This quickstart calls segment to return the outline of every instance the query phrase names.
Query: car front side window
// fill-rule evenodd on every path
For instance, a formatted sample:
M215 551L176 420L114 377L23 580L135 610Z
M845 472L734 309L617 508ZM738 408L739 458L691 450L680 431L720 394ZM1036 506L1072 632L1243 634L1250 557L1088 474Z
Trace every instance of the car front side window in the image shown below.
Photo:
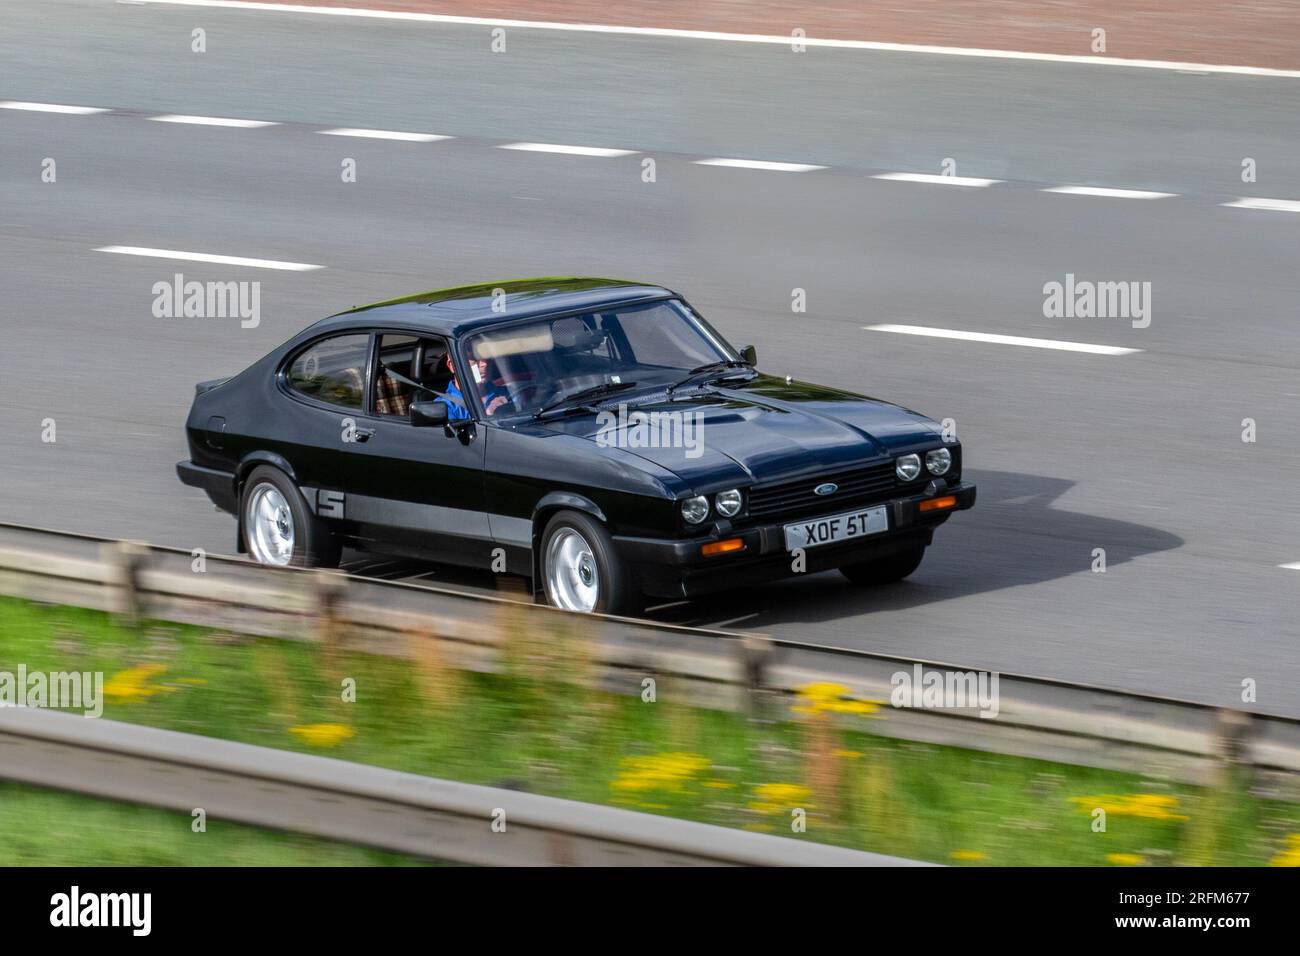
M451 365L447 361L448 345L442 338L417 336L403 333L384 333L379 335L378 354L373 401L376 415L407 418L412 403L440 400L451 387L452 379Z

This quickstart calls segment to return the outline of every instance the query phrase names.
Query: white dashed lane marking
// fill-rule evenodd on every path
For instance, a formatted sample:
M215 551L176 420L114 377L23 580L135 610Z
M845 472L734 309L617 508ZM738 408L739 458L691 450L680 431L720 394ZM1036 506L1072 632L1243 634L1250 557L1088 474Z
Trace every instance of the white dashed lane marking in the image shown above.
M326 135L377 139L410 142L433 142L454 138L446 135L383 130L348 128L340 128L317 131L322 135Z
M1292 562L1290 563L1285 563L1278 566L1280 568L1294 570L1300 570L1300 562Z
M94 251L155 258L182 260L217 264L290 271L309 271L324 268L320 265L262 259L200 253L144 247L124 246L104 246Z
M982 188L1001 183L1001 180L943 175L899 172L876 174L872 178L880 180L971 187Z
M14 101L0 101L0 108L18 110L79 115L89 115L102 113L111 111L105 108L45 103Z
M1300 212L1300 201L1262 198L1243 198L1236 201L1220 204L1225 207L1258 210L1293 212Z
M227 118L190 115L169 114L150 117L151 121L168 123L213 126L240 128L259 128L280 125L276 122L233 118Z
M631 150L557 144L520 142L503 144L497 148L512 150L576 155L595 157L618 157L630 155L637 151Z
M1040 190L1044 192L1067 195L1076 195L1096 197L1149 200L1174 197L1178 194L1171 193L1126 189L1083 186L1059 186Z
M713 158L694 161L698 165L789 172L805 172L823 169L828 167L817 165L782 162L775 162L728 158Z
M1140 349L1007 335L895 324L879 324L863 327L867 330L995 344L1018 346L1116 356L1142 352Z
M496 145L499 149L605 158L623 157L638 154L639 150L547 143L513 142ZM1061 185L1039 188L1046 193L1106 198L1149 200L1178 197L1176 193L1097 186ZM985 188L1006 182L995 179L906 172L889 172L872 175L877 180L978 188ZM361 128L335 128L315 131L322 135L427 143L457 138L451 135ZM719 157L694 160L696 165L785 172L807 172L831 168L823 165ZM148 117L151 122L252 129L281 125L274 121L178 114L166 114ZM20 101L0 101L0 109L5 109L73 115L91 115L112 112L112 108ZM1300 200L1244 197L1233 201L1220 203L1222 207L1269 211L1300 212Z

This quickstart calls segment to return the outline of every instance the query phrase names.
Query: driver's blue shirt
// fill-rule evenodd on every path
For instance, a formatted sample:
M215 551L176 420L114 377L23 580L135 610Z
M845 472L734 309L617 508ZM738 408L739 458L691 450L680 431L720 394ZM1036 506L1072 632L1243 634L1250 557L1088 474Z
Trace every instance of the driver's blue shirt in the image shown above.
M450 421L467 420L471 417L464 397L454 379L449 384L443 396L438 396L436 400L441 401L448 406L449 413L448 417ZM491 387L483 393L481 397L485 407L498 396L509 397L505 392L495 387Z

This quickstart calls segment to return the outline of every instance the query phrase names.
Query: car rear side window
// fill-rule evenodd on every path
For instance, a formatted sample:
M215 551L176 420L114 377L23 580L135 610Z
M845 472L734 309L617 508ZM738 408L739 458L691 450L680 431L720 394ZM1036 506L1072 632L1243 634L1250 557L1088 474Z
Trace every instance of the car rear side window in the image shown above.
M365 373L369 355L369 334L349 334L326 339L308 348L296 357L288 369L287 384L296 392L327 403L350 409L362 409L365 387Z

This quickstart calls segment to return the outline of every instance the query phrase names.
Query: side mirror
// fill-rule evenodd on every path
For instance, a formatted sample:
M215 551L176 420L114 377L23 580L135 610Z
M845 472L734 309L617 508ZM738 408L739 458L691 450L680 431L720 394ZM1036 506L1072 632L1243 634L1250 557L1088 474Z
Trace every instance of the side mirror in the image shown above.
M757 354L755 346L751 345L745 345L740 348L739 353L741 359L751 366L755 366L757 362Z
M449 408L445 403L434 401L412 403L410 407L410 421L413 427L442 427L447 425L449 420Z

